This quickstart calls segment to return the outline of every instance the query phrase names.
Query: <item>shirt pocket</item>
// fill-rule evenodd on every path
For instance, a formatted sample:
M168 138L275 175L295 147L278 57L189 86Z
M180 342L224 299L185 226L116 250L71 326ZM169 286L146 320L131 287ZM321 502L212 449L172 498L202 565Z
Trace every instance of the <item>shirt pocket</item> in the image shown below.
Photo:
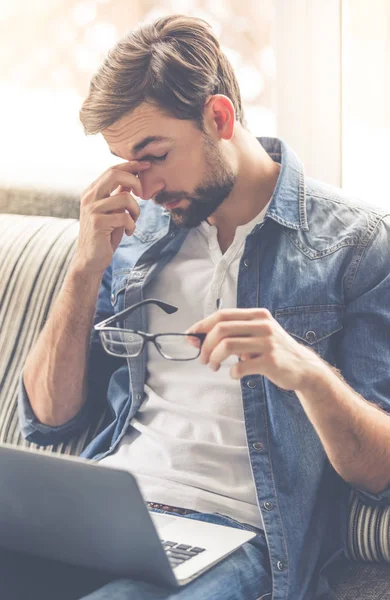
M299 342L311 348L327 362L334 365L335 363L335 354L337 343L337 335L343 328L344 305L331 305L311 305L282 308L275 310L275 318L286 331L295 339ZM296 395L292 390L280 390L291 395Z

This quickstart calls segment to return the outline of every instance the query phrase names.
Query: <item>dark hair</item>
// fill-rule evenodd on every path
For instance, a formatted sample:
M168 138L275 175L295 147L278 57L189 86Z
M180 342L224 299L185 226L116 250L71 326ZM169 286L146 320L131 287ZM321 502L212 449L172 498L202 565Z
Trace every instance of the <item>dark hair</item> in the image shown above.
M96 134L108 127L145 101L155 105L171 116L181 119L193 120L203 130L203 111L206 100L210 95L223 94L230 98L234 106L236 119L245 126L241 97L238 83L230 63L222 51L219 43L209 24L202 19L178 15L171 15L160 19L153 23L144 25L126 35L111 49L103 63L90 82L89 93L81 108L80 119L86 134Z

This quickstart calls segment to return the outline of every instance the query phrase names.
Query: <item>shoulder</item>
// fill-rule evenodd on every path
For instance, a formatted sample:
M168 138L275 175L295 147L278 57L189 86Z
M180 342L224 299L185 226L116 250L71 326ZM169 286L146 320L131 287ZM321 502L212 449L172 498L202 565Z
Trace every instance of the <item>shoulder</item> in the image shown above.
M364 245L368 244L375 230L383 224L386 228L390 226L390 211L354 198L347 194L341 189L311 178L306 178L306 207L309 230L312 234L329 232L332 237L345 236L351 237L357 242Z

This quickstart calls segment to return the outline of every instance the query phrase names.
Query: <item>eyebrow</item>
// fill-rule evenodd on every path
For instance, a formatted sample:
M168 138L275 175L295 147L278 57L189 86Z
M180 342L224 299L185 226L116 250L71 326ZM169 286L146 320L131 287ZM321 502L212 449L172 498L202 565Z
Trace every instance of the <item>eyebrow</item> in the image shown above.
M139 152L151 143L155 142L168 141L172 141L172 138L171 138L164 136L148 136L141 141L136 144L132 147L132 151L135 153Z
M133 144L132 151L133 153L137 154L147 146L152 143L164 141L173 141L172 138L164 136L148 136L139 142L134 145ZM112 154L120 158L118 154L117 154L111 150L110 150Z

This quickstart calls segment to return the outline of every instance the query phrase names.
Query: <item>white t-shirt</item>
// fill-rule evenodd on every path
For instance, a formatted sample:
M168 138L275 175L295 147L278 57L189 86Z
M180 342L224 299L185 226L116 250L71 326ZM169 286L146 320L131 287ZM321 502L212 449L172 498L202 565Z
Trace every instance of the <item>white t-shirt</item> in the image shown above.
M146 397L115 452L100 461L105 464L130 470L135 475L146 500L205 512L225 514L239 521L262 527L262 520L257 503L245 432L240 382L231 378L229 374L230 367L238 360L234 355L223 362L218 372L213 372L208 365L201 365L198 359L186 362L169 361L160 356L153 344L149 344L147 369L149 374L145 387ZM224 308L236 308L238 270L246 237L264 217L268 204L257 217L247 224L237 228L233 242L223 256L217 238L217 227L204 223L191 230L178 253L145 288L145 298L157 298L177 306L179 310L170 316L155 306L148 307L149 331L154 333L183 332L194 323L215 311L217 298L222 298Z

